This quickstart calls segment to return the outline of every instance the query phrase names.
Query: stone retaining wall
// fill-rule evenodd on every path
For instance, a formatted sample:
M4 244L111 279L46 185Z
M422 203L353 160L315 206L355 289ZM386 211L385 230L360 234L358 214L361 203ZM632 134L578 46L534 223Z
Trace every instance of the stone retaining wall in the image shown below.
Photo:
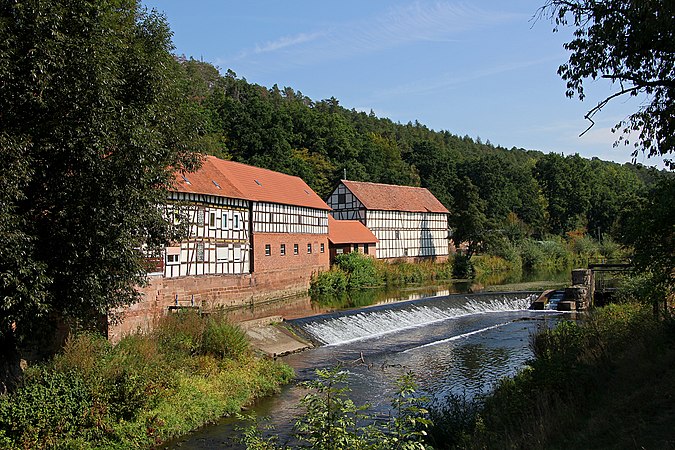
M146 332L150 330L158 319L172 311L182 308L193 308L205 311L220 307L228 308L255 304L274 298L282 298L307 291L312 274L325 267L316 267L290 268L259 273L240 275L211 275L174 278L152 277L148 285L140 290L143 296L140 302L115 313L108 327L108 338L113 342L117 342L125 335L138 331Z

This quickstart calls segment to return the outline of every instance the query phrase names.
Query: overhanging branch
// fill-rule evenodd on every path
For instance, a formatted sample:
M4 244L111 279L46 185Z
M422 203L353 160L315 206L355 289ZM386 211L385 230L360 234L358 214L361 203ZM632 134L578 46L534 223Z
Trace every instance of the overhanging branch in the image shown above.
M578 136L581 137L589 131L595 124L592 118L595 114L599 111L608 103L613 99L622 95L636 91L638 91L642 88L639 86L634 86L630 88L625 88L618 92L611 95L600 102L593 108L584 116L585 119L591 122L591 125Z

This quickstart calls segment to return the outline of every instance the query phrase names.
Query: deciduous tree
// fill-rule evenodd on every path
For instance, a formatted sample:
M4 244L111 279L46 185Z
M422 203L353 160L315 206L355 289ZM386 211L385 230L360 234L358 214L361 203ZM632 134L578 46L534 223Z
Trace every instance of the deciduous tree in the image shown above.
M563 46L571 52L568 62L560 66L558 72L567 84L567 96L585 98L584 82L589 79L605 78L616 85L614 92L591 109L585 117L593 123L593 116L613 99L625 96L645 95L647 99L635 112L615 125L614 130L622 133L616 143L623 141L628 143L627 136L632 132L638 135L634 143L634 157L642 149L648 156L666 155L675 151L675 3L670 0L548 0L539 12L551 16L557 31L561 26L575 26L574 38Z
M166 190L172 182L174 171L194 167L198 162L190 142L199 125L186 105L187 97L180 89L181 67L171 54L171 33L162 15L145 11L136 0L0 0L0 184L0 339L16 337L26 336L58 316L85 322L138 299L137 286L145 281L144 261L141 250L164 242L171 234L158 206L166 199Z

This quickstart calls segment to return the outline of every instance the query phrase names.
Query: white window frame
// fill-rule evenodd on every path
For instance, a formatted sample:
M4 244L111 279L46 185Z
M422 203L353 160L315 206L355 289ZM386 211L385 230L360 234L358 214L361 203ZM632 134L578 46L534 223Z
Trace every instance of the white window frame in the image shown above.
M280 254L281 256L285 256L286 254L286 248L285 244L280 244Z
M228 230L228 213L227 211L223 211L221 215L221 229L224 230Z
M265 244L264 251L265 256L271 256L271 244Z
M229 253L229 247L226 245L216 245L216 261L219 262L227 262L229 258L228 259Z

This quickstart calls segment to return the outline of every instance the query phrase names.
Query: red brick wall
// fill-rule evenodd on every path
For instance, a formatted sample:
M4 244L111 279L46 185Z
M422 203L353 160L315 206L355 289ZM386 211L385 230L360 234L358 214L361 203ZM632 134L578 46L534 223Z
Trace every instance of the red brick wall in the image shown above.
M329 248L327 235L305 234L261 233L257 233L253 235L254 273L260 273L279 270L296 269L304 268L309 271L324 270L329 269ZM271 256L265 256L265 244L270 244ZM285 244L286 252L285 256L280 255L280 244ZM298 255L293 254L294 244L298 244ZM312 253L308 255L307 246L312 243ZM324 253L320 252L322 242L324 246Z

